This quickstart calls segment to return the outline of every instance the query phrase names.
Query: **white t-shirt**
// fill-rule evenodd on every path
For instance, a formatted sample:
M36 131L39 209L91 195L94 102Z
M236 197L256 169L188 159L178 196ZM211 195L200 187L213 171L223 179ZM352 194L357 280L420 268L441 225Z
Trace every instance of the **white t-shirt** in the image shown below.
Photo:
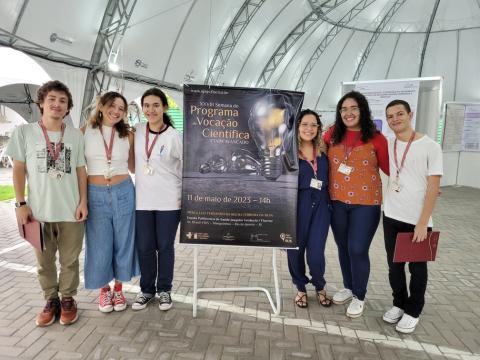
M146 123L140 123L136 125L135 138L135 172L136 206L136 210L158 210L162 211L173 210L177 210L181 208L181 194L183 155L182 144L182 137L180 133L170 126L159 135L151 154L149 163L153 170L153 174L147 175L144 170L147 158L145 149L146 135ZM149 132L149 148L155 137L155 133Z
M66 126L59 156L55 161L48 150L44 136L38 123L31 123L16 127L8 144L6 154L14 159L25 163L28 189L28 203L32 210L33 216L38 220L44 222L75 222L75 212L79 202L79 193L77 169L85 166L84 147L84 140L80 131L72 126ZM61 132L48 132L48 136L53 147L60 140ZM52 178L49 174L49 170L56 170L62 174L61 178Z
M433 175L443 175L443 158L440 145L425 135L422 137L412 142L411 146L406 156L405 162L399 176L400 192L395 191L396 167L394 157L394 139L388 139L388 143L390 176L384 202L384 212L386 216L403 222L415 225L417 224L422 212L427 188L427 177ZM397 140L397 153L398 165L400 166L403 155L408 142L405 142ZM433 226L432 218L430 217L428 224L429 228Z

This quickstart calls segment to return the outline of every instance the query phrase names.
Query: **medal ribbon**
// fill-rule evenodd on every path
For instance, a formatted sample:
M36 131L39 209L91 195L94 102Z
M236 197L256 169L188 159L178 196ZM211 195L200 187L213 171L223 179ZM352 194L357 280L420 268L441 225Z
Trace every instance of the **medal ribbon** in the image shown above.
M112 129L109 143L108 147L103 134L102 126L100 123L99 127L100 133L101 131L102 139L104 144L105 152L107 159L108 164L111 164L112 155L114 138L115 132L115 127L112 127Z
M299 150L299 153L302 159L306 161L312 168L313 169L315 178L317 178L317 167L318 169L317 163L317 159L316 154L315 147L313 147L312 155L314 160L312 161L308 160L301 150Z
M413 141L415 137L415 132L414 130L408 142L404 152L402 158L400 166L398 165L397 148L397 138L395 138L394 145L394 158L396 169L396 178L398 182L400 172L403 168L406 157L406 156Z
M41 127L46 143L48 151L55 162L58 158L61 150L61 146L65 130L65 124L62 123L61 128L61 136L59 140L55 145L55 149L52 145L48 135L46 127L44 126L42 121L39 121L39 126Z
M145 151L147 159L147 163L148 163L153 150L153 148L160 134L164 128L165 124L159 132L155 134L155 136L150 147L149 146L149 132L150 130L149 125L147 122L146 128L146 132Z

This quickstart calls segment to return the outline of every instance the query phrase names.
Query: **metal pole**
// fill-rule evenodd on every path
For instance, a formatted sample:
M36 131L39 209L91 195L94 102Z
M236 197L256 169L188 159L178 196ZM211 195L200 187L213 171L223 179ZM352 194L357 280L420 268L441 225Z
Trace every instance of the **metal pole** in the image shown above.
M198 283L197 285L198 279L197 273L198 271L198 246L194 246L194 267L193 272L194 270L193 279L193 317L195 318L197 315L197 306L198 292L197 294L198 288Z

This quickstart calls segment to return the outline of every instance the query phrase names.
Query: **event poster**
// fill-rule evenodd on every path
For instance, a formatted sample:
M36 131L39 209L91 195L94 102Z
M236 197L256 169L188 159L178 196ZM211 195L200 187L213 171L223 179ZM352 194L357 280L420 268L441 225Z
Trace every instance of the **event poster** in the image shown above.
M459 151L463 150L462 140L464 124L465 112L465 105L463 104L447 103L445 109L445 120L443 141L442 145L443 151Z
M289 248L296 247L296 216L298 173L298 161L295 122L303 103L303 93L270 89L241 88L200 85L189 85L184 87L184 160L180 243L276 247Z
M462 140L462 146L463 150L468 151L480 151L480 105L465 105L465 113L463 133Z
M389 127L386 120L385 109L388 103L396 99L400 99L409 102L413 115L412 124L415 129L418 98L420 82L417 80L403 80L401 81L387 81L357 82L354 89L365 95L369 103L374 121L377 128L379 130L387 137L393 138L394 134Z

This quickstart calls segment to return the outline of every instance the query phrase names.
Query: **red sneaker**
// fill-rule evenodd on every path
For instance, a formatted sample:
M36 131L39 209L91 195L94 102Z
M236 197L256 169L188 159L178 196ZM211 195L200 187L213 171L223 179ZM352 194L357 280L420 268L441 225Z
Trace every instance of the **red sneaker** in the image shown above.
M122 291L122 284L120 283L116 283L114 287L113 300L113 309L116 311L122 311L126 309L127 307L126 299L125 298Z
M113 302L112 293L110 287L106 287L101 289L99 299L99 309L101 312L108 313L113 311Z

